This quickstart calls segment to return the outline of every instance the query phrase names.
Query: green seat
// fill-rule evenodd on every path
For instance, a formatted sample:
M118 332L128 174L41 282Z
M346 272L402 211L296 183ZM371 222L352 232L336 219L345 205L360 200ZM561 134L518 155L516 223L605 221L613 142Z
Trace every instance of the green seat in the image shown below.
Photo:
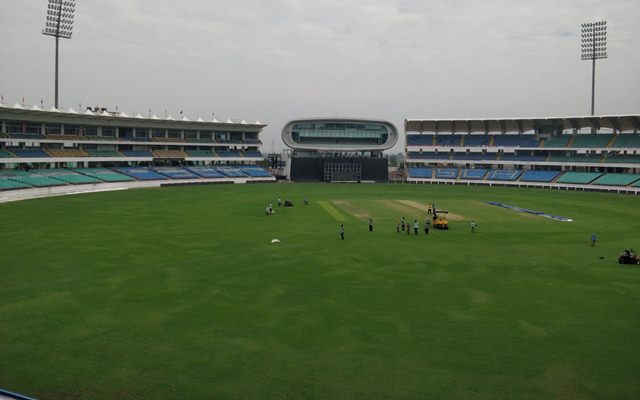
M608 144L612 139L613 135L607 134L577 134L571 146L571 147L576 148L606 148Z
M629 174L611 173L607 173L593 182L593 184L599 185L616 186L626 186L639 180L640 180L640 174Z
M640 135L632 134L621 134L616 137L614 142L611 147L614 148L640 148Z
M602 175L601 173L593 172L565 172L557 181L557 183L587 184L593 181Z
M571 137L571 135L567 135L563 134L564 135L559 135L553 136L543 142L543 147L566 147Z
M27 184L16 181L6 178L0 178L0 190L7 190L25 188L30 188L31 186Z

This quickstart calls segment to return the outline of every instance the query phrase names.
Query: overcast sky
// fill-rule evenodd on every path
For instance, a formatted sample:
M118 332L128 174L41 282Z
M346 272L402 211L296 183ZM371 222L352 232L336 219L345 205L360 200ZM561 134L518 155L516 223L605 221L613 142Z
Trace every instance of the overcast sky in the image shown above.
M98 105L121 111L178 115L181 109L189 118L237 118L268 123L263 139L266 151L281 147L280 130L289 119L308 116L352 116L388 119L402 131L404 118L451 118L585 115L589 113L591 64L580 60L580 23L607 19L609 59L597 62L597 114L640 113L640 0L458 0L438 1L416 0L229 0L77 0L73 39L61 42L60 102L62 107ZM28 104L53 104L54 39L42 36L47 0L2 0L0 19L0 92L8 104L25 99Z

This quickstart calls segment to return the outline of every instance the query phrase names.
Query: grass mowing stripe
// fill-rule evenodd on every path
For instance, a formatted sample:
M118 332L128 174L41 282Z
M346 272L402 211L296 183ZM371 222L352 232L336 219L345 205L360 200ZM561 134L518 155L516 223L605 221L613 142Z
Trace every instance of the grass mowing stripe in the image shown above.
M346 222L347 220L333 205L326 201L319 201L320 206L331 216L337 221L342 222Z

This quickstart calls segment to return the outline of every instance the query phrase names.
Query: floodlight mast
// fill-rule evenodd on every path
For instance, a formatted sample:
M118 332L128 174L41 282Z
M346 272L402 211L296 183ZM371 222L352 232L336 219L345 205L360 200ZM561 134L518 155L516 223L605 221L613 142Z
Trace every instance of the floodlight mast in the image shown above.
M55 37L55 94L54 105L57 110L59 106L59 84L58 80L59 62L59 38L71 39L72 33L75 9L75 0L49 0L48 5L45 27L42 31L42 34Z
M592 60L592 85L591 108L591 115L594 115L595 107L595 71L596 59L606 59L607 55L606 51L607 47L607 21L598 21L600 22L586 23L581 24L581 40L582 60Z

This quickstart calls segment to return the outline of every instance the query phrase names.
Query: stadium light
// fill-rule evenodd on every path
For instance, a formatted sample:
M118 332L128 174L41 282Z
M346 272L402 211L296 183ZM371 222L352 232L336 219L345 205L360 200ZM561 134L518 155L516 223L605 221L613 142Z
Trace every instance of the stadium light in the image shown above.
M581 26L581 50L582 60L592 60L592 88L591 111L591 115L594 115L595 93L595 67L596 59L607 59L607 21L598 21L600 22L584 23Z
M74 19L75 7L75 0L49 0L48 3L45 27L42 31L42 34L55 37L55 108L59 109L58 98L58 82L59 48L59 38L71 39Z

